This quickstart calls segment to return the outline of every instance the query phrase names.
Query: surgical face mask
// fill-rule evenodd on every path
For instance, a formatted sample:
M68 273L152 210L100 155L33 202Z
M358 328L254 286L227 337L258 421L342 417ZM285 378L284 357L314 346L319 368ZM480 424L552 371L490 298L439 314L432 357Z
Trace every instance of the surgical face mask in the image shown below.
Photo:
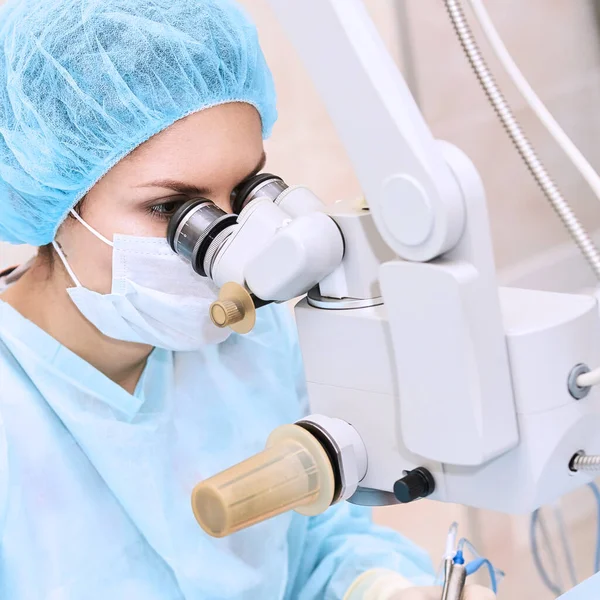
M67 290L71 299L86 319L105 335L117 340L146 344L173 351L195 351L208 344L216 344L225 340L230 334L229 330L219 329L210 321L209 306L217 298L218 290L209 279L196 274L188 263L173 252L164 238L147 238L122 235L115 235L112 242L93 229L75 212L71 211L72 215L96 237L113 248L112 275L112 289L110 294L99 294L82 286L69 264L60 246L53 241L54 248L76 286Z

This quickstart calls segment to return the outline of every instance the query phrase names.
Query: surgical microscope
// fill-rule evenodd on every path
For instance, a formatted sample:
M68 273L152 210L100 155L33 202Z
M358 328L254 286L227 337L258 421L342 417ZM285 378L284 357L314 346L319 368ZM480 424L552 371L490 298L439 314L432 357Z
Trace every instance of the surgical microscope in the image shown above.
M299 52L325 102L363 188L364 199L327 204L305 187L291 186L271 173L256 175L236 190L232 215L223 212L208 200L198 199L184 204L170 222L169 240L174 250L220 287L220 299L211 306L212 322L242 334L250 332L262 305L304 297L295 308L312 415L273 431L263 452L198 484L191 501L198 523L212 536L222 537L289 510L313 516L342 501L374 506L408 503L423 498L512 513L527 513L589 482L600 459L600 392L586 379L600 363L600 315L595 297L498 287L483 183L470 159L455 146L435 140L361 0L269 0ZM475 42L459 0L443 0L468 58L520 155L595 272L600 277L600 255L545 170L504 99Z

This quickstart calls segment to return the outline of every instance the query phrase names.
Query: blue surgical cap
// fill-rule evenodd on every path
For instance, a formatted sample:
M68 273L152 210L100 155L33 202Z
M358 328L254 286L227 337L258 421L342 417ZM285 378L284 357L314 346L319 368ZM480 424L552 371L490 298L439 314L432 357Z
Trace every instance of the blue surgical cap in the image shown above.
M0 9L0 240L37 245L50 243L67 214L101 177L136 147L185 116L213 106L231 102L246 102L256 107L262 119L264 137L268 136L276 119L275 95L272 77L261 52L255 27L234 0L11 0Z

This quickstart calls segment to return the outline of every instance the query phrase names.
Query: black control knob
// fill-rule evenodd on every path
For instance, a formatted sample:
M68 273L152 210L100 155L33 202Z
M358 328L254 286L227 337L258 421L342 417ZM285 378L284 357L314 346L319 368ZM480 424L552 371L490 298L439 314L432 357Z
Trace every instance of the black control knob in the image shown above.
M435 481L431 472L422 466L409 472L405 472L405 476L396 482L394 486L394 494L400 503L409 503L422 498L430 496L435 490Z

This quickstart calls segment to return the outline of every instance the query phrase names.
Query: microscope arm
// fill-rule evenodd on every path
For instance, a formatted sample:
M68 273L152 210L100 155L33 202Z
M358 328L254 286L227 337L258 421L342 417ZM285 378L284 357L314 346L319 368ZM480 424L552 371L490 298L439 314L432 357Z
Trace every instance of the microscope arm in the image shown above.
M479 177L469 160L457 148L435 141L403 79L360 0L269 0L307 67L329 111L361 182L378 234L402 261L389 260L379 268L378 277L387 311L398 385L401 437L409 450L426 458L461 465L479 465L517 445L517 428L484 192ZM346 235L349 259L370 255L368 248L357 248L353 238ZM302 329L312 324L299 320L301 339L306 337Z

